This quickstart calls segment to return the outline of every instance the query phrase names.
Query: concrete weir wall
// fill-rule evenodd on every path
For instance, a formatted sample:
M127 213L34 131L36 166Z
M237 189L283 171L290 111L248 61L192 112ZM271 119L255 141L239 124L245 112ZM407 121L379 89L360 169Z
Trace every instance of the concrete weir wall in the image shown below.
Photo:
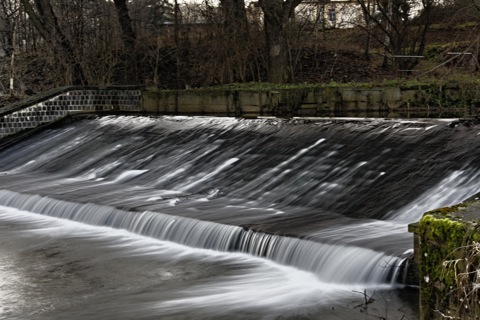
M139 112L143 110L141 106L141 87L106 87L102 88L94 87L69 87L56 89L34 97L33 98L0 110L0 138L56 121L63 118L69 114L76 113L119 112Z
M38 95L6 108L0 108L0 139L10 135L56 121L70 114L79 113L114 113L131 112L158 115L198 115L248 117L268 116L287 117L360 117L379 118L471 117L480 115L480 84L450 84L448 85L432 85L390 86L376 87L325 85L316 87L295 87L287 89L208 89L182 90L162 90L140 86L90 87L63 87Z
M452 84L443 86L434 85L416 86L357 87L341 86L328 86L297 89L245 90L197 90L169 91L154 89L145 89L143 96L143 105L146 111L159 114L239 116L247 117L264 116L274 116L287 117L291 116L308 117L380 117L385 118L458 117L477 116L480 112L480 86Z

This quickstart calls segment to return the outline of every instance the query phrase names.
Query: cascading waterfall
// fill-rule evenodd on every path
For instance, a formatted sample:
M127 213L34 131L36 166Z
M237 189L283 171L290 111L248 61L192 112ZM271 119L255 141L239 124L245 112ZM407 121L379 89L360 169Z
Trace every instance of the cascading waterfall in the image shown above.
M479 130L477 126L453 126L441 121L286 121L274 119L253 120L176 117L145 118L141 117L101 117L91 120L82 120L42 132L0 152L0 205L90 224L124 229L144 235L196 247L225 251L239 251L311 272L323 281L331 283L363 285L393 284L398 278L399 267L412 247L412 237L406 231L407 223L417 221L426 210L457 203L480 191Z
M393 256L387 256L382 253L364 249L351 247L339 248L337 246L298 239L262 233L244 229L239 227L152 212L129 212L89 203L85 204L70 203L36 195L26 195L0 189L0 205L11 207L26 211L98 226L106 226L118 229L123 229L141 235L163 240L175 242L193 247L233 252L237 251L261 257L265 257L281 264L293 266L315 273L321 280L327 283L365 285L392 282L397 279L395 273L398 268L390 268L401 264L401 259ZM365 267L358 271L358 265Z
M438 208L450 206L461 202L470 196L479 192L480 192L479 184L480 170L467 168L464 170L458 170L453 172L436 186L423 194L414 202L395 212L391 217L391 220L406 223L418 220L421 218L422 213Z

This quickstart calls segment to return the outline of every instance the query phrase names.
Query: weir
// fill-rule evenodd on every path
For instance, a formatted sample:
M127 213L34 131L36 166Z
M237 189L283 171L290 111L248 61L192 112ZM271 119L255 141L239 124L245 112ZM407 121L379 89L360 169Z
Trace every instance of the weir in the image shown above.
M106 226L129 231L137 234L178 243L193 247L231 252L241 252L269 259L282 264L293 266L315 273L322 281L340 284L349 284L370 286L381 283L396 283L398 268L402 262L401 258L357 247L339 247L334 245L263 233L232 226L152 212L134 213L91 204L75 204L44 197L25 195L0 190L0 200L3 206L11 207L30 212L44 214L51 216L80 222L98 226ZM364 268L359 270L359 265Z
M193 117L166 117L106 116L58 124L0 150L0 205L25 211L95 225L127 230L133 233L194 247L230 252L241 252L313 273L321 282L336 285L350 285L354 288L399 287L406 281L400 267L411 254L413 246L412 236L407 232L407 224L418 220L425 211L457 203L480 191L480 165L477 160L480 155L480 126L472 121L432 120L314 120L250 119Z

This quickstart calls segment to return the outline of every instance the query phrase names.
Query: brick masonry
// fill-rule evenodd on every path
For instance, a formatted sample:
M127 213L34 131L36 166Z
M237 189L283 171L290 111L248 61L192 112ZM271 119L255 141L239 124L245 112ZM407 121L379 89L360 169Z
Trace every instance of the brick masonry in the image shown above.
M79 113L102 112L108 111L115 112L142 112L141 98L142 92L140 88L132 89L118 89L108 88L104 89L92 88L87 89L76 89L63 92L39 102L25 106L21 106L15 109L0 114L0 139L9 135L14 134L26 129L32 129L45 124L61 119L70 114Z

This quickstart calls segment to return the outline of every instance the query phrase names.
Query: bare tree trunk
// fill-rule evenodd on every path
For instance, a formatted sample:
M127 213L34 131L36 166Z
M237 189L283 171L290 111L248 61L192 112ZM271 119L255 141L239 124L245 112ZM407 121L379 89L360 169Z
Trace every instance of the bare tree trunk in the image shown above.
M246 76L246 67L248 55L248 51L247 46L249 37L248 28L248 24L244 0L220 0L221 6L223 13L223 20L224 32L225 32L227 59L231 60L232 65L231 70L230 82L238 81L243 82Z
M324 41L327 40L326 35L326 26L325 11L325 7L326 7L325 3L322 3L322 7L321 12L322 16L321 20L322 26L322 36Z
M392 39L391 38L391 34L392 24L388 23L388 21L392 21L393 15L393 0L387 0L388 4L387 5L387 22L385 27L386 33L385 31L384 50L384 55L383 60L382 67L387 68L388 68L389 63L387 62L389 61L388 56L388 50L390 47Z
M14 29L13 25L15 21L16 15L9 12L11 8L9 8L7 2L0 2L0 25L2 33L0 34L0 38L2 46L4 51L7 56L11 56L11 51L13 48L12 41L13 43L13 29Z
M283 83L288 81L288 73L289 75L287 60L288 62L287 43L286 45L285 25L279 25L266 23L265 27L267 48L268 50L268 71L269 81L273 83Z
M180 15L178 0L174 0L174 31L175 53L175 64L176 62L175 71L176 77L175 81L176 89L180 89L180 83L181 85L180 76L180 53L179 32L179 13ZM175 95L176 103L175 105L177 109L178 103L178 95L177 94Z
M17 23L17 19L15 18L13 25L13 29L12 40L11 38L12 44L11 56L10 67L9 94L12 98L14 95L14 84L15 64L15 57L16 37Z
M224 27L227 34L232 37L233 41L241 41L245 40L248 36L248 24L246 12L245 1L243 0L220 0L224 16Z
M9 1L2 1L0 4L0 45L2 48L6 57L10 57L9 83L8 90L10 96L14 96L14 82L15 64L15 60L16 36L18 27L19 17L19 9L16 3Z
M268 78L271 83L282 83L287 82L289 73L288 66L288 49L286 35L286 28L289 21L293 16L295 7L302 1L300 0L259 0L259 4L263 11L264 15L264 24L267 50L268 54Z
M120 26L122 30L122 37L126 52L134 52L136 37L131 24L131 19L129 14L127 5L126 0L114 0L114 2L116 9Z
M372 7L372 2L369 0L367 0L366 10L368 14L363 13L363 16L367 33L367 37L365 42L365 46L364 55L366 60L370 60L370 53L371 33L371 21L370 17L373 13L374 15L375 6L373 3L373 10Z

